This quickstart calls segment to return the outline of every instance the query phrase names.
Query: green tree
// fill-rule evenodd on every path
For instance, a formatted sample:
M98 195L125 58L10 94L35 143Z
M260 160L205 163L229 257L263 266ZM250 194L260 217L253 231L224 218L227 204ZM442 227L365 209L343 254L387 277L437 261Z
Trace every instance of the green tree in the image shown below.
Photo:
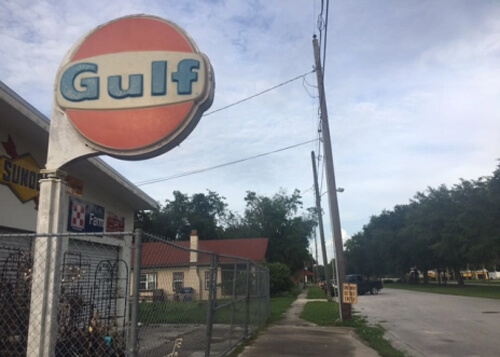
M433 269L443 270L452 269L460 285L464 283L459 271L469 267L479 269L485 266L492 268L500 264L500 177L500 164L491 177L483 177L476 180L464 180L450 188L443 185L416 194L408 205L398 205L391 211L383 211L380 215L371 217L370 222L364 226L362 231L354 235L346 244L346 267L348 272L358 272L362 274L403 274L415 266L423 275L426 283L428 270Z
M316 220L315 211L310 209L306 213L299 216L298 211L302 206L301 197L299 191L295 190L291 195L287 195L283 190L281 190L273 196L269 197L258 195L254 192L248 191L245 200L247 205L244 216L241 221L241 233L245 236L264 237L269 239L268 248L266 258L268 262L278 262L286 264L292 271L303 268L305 262L310 260L311 256L308 250L310 236L317 223Z
M500 220L500 163L499 163L491 178L488 180L487 185L489 204L488 206L490 210L485 223L487 227L489 236L486 238L490 241L492 256L491 260L489 263L491 269L500 269L500 224L498 223Z
M357 273L368 277L390 275L403 276L412 264L410 255L412 241L408 239L408 235L405 229L408 218L411 208L409 205L398 205L391 211L385 210L378 216L372 216L369 223L363 227L363 231L358 233L345 243L346 269L347 273Z
M134 224L135 228L141 228L144 232L151 233L159 235L161 230L158 226L158 222L161 220L161 205L159 202L154 210L146 211L139 211L135 213L135 220Z
M249 238L261 237L268 238L269 242L266 257L266 261L285 263L293 272L311 263L312 258L308 250L310 236L316 224L316 210L311 208L299 215L298 211L302 206L300 193L297 189L289 196L283 189L271 197L262 196L248 190L245 199L247 206L243 217L228 210L225 198L210 190L207 194L195 194L191 196L174 190L172 200L167 200L164 206L160 205L158 209L136 215L136 226L149 233L175 240L188 240L192 229L196 229L200 239Z
M149 233L175 240L188 240L192 230L197 230L200 239L217 239L223 236L226 218L232 214L227 210L225 198L214 192L209 190L207 194L199 193L192 196L174 190L172 200L166 200L165 205L160 207L156 210L141 214L136 216L136 225Z

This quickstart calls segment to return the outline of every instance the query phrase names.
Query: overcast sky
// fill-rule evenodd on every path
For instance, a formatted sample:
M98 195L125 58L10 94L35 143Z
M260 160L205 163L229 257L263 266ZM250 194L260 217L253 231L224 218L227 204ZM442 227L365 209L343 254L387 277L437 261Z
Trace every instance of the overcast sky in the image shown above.
M346 189L338 196L342 228L350 235L359 232L371 216L408 201L416 192L442 184L453 185L461 178L472 179L491 174L500 156L500 2L496 0L428 0L412 1L390 0L330 0L326 49L325 81L337 185ZM318 126L318 103L312 44L313 34L320 36L317 22L322 3L318 0L254 1L164 1L120 0L55 1L2 0L0 4L0 80L50 118L55 74L66 53L76 41L97 26L122 16L143 13L162 17L176 23L187 31L213 64L216 80L215 100L208 113L305 74L301 78L241 104L203 117L191 135L177 148L156 158L135 162L105 159L133 183L174 176L270 152L316 139ZM317 142L198 174L139 186L148 194L163 204L175 190L191 194L212 190L225 197L230 209L242 213L247 189L262 195L272 195L282 188L291 194L295 188L303 192L304 208L315 205L310 151L320 149ZM331 245L330 220L325 218L327 240ZM324 195L322 203L328 214L327 202ZM323 179L322 192L327 190Z

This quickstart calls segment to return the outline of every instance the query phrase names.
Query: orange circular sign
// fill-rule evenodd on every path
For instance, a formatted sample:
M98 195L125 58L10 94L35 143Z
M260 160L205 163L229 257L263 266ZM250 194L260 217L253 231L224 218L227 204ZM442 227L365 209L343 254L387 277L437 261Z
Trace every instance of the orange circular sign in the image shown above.
M88 145L101 152L125 159L140 159L159 155L177 145L194 129L202 114L213 103L214 81L213 70L207 57L199 51L196 45L184 31L172 22L152 16L136 15L114 20L95 29L82 39L71 49L59 70L56 81L56 104L63 112Z

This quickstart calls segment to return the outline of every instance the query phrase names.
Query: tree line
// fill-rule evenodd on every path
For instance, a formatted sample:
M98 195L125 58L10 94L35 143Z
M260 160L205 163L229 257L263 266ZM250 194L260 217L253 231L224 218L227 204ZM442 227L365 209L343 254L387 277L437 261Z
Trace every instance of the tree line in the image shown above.
M423 274L424 282L428 280L427 271L433 269L444 271L452 271L459 284L464 284L460 271L468 268L493 270L500 266L500 164L492 175L474 180L461 179L459 183L451 187L444 185L434 188L429 188L424 192L418 192L407 204L397 205L391 210L385 210L380 214L372 217L362 230L345 243L346 270L363 274L367 276L398 276L403 277L414 267Z
M164 205L159 204L157 210L140 212L136 216L136 227L141 228L146 232L172 240L182 241L189 240L191 230L197 230L200 240L251 238L269 238L266 256L266 262L285 264L293 272L304 267L304 261L312 259L308 250L310 236L317 223L316 211L312 207L303 211L300 191L296 190L291 194L287 194L283 189L269 197L248 191L245 197L246 207L243 215L234 212L229 209L224 197L213 191L208 190L207 193L198 193L191 196L174 190L172 200L166 200Z

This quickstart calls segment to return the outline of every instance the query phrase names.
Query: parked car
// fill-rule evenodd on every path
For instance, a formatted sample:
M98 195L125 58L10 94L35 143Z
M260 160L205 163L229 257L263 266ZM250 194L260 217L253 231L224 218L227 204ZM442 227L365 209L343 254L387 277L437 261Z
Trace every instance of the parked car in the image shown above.
M376 295L383 287L383 283L379 280L367 280L361 275L356 274L346 275L346 283L357 284L357 289L358 295L363 295L369 291L372 295Z

